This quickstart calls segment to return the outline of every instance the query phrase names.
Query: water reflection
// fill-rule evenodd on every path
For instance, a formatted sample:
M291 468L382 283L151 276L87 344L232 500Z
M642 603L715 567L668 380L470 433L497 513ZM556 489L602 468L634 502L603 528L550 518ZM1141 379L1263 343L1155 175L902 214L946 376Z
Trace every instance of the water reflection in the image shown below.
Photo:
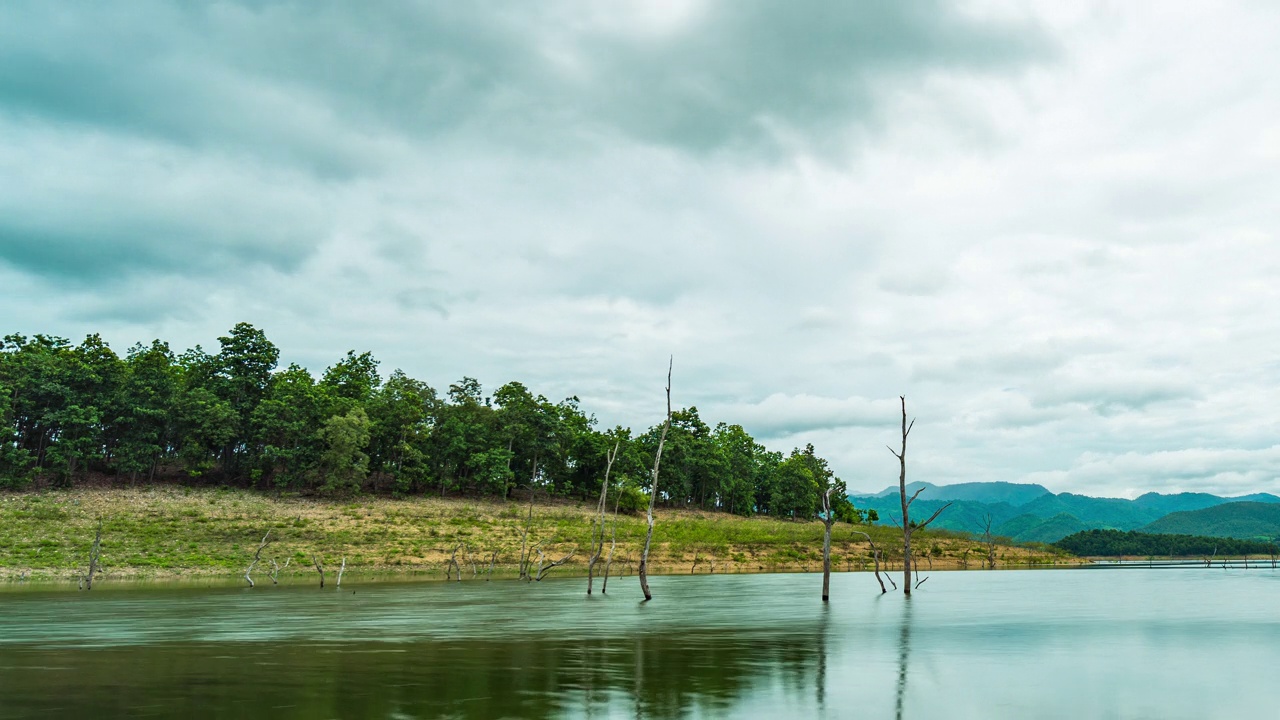
M910 650L910 640L913 611L912 596L908 595L903 598L902 616L898 641L898 672L895 703L895 717L900 720L904 717L904 707L906 695Z
M357 594L306 589L228 590L0 594L0 719L62 717L427 718L692 718L872 717L973 719L1115 717L1273 717L1276 694L1269 673L1280 664L1280 624L1271 601L1280 589L1280 572L1132 572L946 573L905 603L900 593L881 597L866 574L834 576L830 606L821 604L817 580L803 576L704 576L654 579L655 601L642 606L619 585L617 596L585 598L580 582L440 584L360 587ZM1206 685L1232 682L1231 694L1204 693Z
M747 697L771 686L822 687L826 644L824 624L807 621L780 632L738 631L655 633L568 640L546 637L338 643L167 643L96 648L5 647L0 665L1 718L46 716L141 717L153 713L194 718L235 716L244 718L387 717L605 717L629 705L636 718L723 717Z

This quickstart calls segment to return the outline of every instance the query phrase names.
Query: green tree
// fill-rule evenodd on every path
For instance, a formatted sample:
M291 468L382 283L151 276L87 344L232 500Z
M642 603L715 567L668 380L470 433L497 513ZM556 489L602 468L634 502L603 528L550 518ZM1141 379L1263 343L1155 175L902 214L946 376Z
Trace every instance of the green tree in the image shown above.
M368 403L381 382L377 369L379 364L368 351L357 355L354 350L348 351L345 358L326 370L321 381L323 385L331 389L334 395L360 405Z
M315 470L324 447L320 434L325 418L332 416L335 403L328 387L318 385L305 369L292 363L287 369L272 375L265 396L255 408L251 419L252 437L261 450L257 467L251 470L251 476L279 487L304 485L316 475Z
M327 494L350 494L359 491L369 471L369 456L364 452L370 440L369 420L363 408L356 408L343 415L335 415L327 420L320 432L320 437L325 445L320 457L318 468L321 491Z
M384 474L391 479L393 489L400 494L424 487L429 479L428 444L432 429L432 418L439 402L434 389L422 382L409 377L397 369L366 405L371 423L370 455L372 472Z
M218 396L229 404L236 417L235 432L222 451L223 472L229 477L233 477L244 467L246 458L254 454L256 449L251 442L251 422L253 413L266 394L272 373L279 359L278 349L267 338L264 332L242 321L234 326L228 336L219 337L220 351L212 360L211 387Z

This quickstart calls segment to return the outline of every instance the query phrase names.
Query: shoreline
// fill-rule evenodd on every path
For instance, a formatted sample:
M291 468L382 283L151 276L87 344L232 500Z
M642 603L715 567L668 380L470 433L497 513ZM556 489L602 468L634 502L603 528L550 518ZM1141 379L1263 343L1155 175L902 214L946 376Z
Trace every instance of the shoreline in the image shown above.
M593 504L566 500L536 502L530 522L528 502L416 497L402 499L368 496L339 500L279 496L233 489L156 486L139 488L59 490L0 494L0 581L20 579L72 582L86 571L88 554L99 520L102 524L102 561L106 583L128 579L242 577L264 535L271 534L253 576L266 583L274 561L284 568L281 577L316 577L315 558L332 574L346 557L348 574L443 577L452 557L466 576L485 574L492 563L495 576L517 576L522 553L532 566L572 555L554 574L585 576L595 517ZM653 575L821 571L822 524L818 521L797 521L677 508L659 508L650 565ZM883 567L902 566L894 556L897 528L880 525L838 524L832 530L832 571L872 570L869 544L854 532L869 532L881 550ZM985 544L964 534L931 530L917 535L916 556L922 571L981 567L988 552ZM646 528L643 516L617 516L613 575L634 573ZM1082 561L1048 546L997 545L997 567L1078 565ZM610 516L604 553L607 557L615 524Z

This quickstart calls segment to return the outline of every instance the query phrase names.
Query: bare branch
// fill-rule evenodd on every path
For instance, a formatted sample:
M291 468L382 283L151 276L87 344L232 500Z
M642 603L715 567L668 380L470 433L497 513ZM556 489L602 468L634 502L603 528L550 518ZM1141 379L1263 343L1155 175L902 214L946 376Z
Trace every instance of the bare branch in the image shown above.
M946 504L940 507L926 520L916 526L915 530L922 530L935 520L946 509L951 506L952 502L947 502Z
M862 535L867 541L872 550L873 558L875 565L875 577L881 588L882 594L885 594L887 591L880 573L880 553L874 542L871 538L869 534L861 531L851 531L855 534Z
M341 566L338 574L336 583L335 588L340 590L342 578L345 571L346 562L344 556L341 562Z
M561 559L551 562L544 567L544 562L546 557L542 550L538 548L539 562L536 574L533 580L539 581L551 570L563 564L573 557L577 549L571 551Z
M926 486L921 486L912 494L910 498L907 502L908 508L924 490Z
M272 558L271 562L273 566L273 571L269 575L274 585L278 585L278 577L281 570L287 568L291 562L291 558L287 558L284 566L280 566L274 558Z
M457 572L457 582L460 582L461 578L461 569L457 560L457 552L462 546L462 544L458 544L453 550L453 552L446 564L446 580L452 579L452 574L455 569Z
M253 570L260 560L261 552L269 543L270 528L264 535L254 555L253 559L247 569L244 578L247 581L250 588L256 587L251 575Z
M323 588L325 583L324 573L322 560L321 556L313 555L313 563L320 577L320 587Z

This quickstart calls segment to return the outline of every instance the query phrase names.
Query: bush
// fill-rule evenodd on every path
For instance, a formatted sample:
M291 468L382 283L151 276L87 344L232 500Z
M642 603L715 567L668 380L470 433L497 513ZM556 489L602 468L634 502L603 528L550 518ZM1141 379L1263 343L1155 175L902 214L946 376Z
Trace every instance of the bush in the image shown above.
M621 494L618 499L618 506L619 512L630 514L636 514L647 509L649 501L649 497L637 488L630 486L624 486L621 490Z

